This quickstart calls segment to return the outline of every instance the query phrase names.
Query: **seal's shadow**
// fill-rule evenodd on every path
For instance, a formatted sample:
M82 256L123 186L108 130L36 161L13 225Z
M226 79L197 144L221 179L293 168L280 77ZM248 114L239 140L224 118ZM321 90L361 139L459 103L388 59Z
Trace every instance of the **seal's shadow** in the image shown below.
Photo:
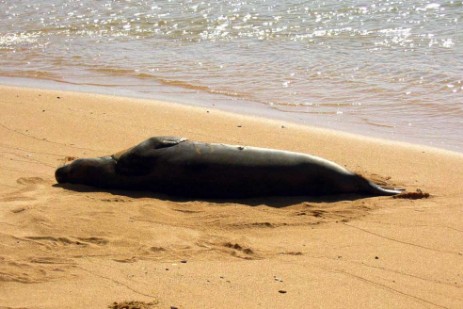
M107 189L102 189L84 185L64 183L62 184L55 184L52 186L78 192L106 192L114 195L130 197L134 199L141 198L151 198L178 202L205 201L220 204L231 203L235 203L252 206L266 205L270 207L281 208L305 202L321 203L326 202L351 201L368 197L364 195L354 194L327 195L323 196L272 196L249 198L231 198L223 199L188 197L180 197L146 191L123 190Z

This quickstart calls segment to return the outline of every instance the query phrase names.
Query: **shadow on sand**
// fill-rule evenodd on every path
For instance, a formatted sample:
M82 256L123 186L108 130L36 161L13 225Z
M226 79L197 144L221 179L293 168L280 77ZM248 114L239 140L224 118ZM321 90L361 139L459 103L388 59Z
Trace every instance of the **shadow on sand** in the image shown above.
M352 194L329 195L321 196L271 196L247 198L230 198L224 199L189 197L181 197L168 195L160 193L156 193L148 191L123 190L109 189L103 189L84 185L63 183L64 184L55 184L52 186L78 192L106 192L113 195L130 197L134 199L141 198L152 198L162 200L177 202L183 202L202 201L220 204L231 203L244 204L242 205L254 206L265 205L271 207L280 208L298 204L303 202L318 203L331 203L341 201L351 201L369 197L368 195Z

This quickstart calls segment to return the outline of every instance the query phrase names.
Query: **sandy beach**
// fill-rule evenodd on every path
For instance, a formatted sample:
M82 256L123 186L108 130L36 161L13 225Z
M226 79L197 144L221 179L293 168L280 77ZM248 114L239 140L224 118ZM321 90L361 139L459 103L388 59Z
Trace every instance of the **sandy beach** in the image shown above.
M87 94L0 86L0 224L0 308L328 308L463 308L463 154L370 138L218 111L152 101ZM132 146L149 137L162 135L182 136L195 140L267 147L313 154L332 160L383 185L405 188L409 192L420 190L432 196L420 199L396 199L392 197L374 197L349 200L314 198L266 198L226 201L181 200L132 192L100 192L87 189L72 191L56 185L53 173L57 167L75 158L107 155Z

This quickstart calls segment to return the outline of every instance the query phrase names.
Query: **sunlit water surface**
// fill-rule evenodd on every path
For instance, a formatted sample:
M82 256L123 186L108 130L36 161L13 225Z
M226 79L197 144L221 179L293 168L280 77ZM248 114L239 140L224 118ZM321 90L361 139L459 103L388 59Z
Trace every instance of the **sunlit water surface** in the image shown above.
M43 0L0 0L0 84L36 85L38 81L49 87L160 99L218 108L397 140L414 142L463 152L463 1L350 0L279 1L273 0L245 1L155 1L77 0L71 1Z

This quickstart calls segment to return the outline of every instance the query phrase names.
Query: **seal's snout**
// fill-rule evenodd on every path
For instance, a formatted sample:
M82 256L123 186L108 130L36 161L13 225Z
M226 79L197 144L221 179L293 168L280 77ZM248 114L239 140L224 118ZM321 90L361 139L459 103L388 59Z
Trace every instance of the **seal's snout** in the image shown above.
M69 166L63 166L59 168L55 171L55 178L58 183L63 183L67 182L67 177Z
M112 181L115 176L116 178L115 169L116 161L110 157L105 157L81 159L78 159L67 165L58 168L55 172L55 178L58 183L65 183L80 184L98 186L103 186Z

